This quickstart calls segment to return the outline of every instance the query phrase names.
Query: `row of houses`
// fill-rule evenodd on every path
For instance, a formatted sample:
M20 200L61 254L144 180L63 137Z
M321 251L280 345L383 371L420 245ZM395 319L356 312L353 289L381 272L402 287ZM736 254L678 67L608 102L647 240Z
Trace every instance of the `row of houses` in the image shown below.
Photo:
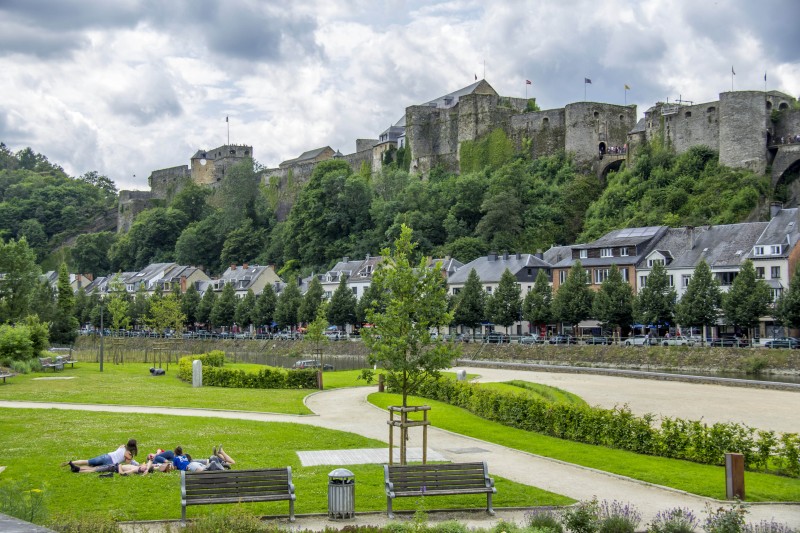
M449 294L456 295L463 289L470 271L475 270L487 294L495 292L505 269L514 275L524 294L531 290L540 271L544 270L555 292L571 270L578 260L586 271L591 288L596 291L608 276L612 265L616 265L636 293L644 286L654 265L659 263L665 266L670 284L681 298L696 267L704 259L724 291L728 291L745 260L752 260L758 276L770 286L775 301L788 288L800 251L799 209L783 209L778 203L770 207L770 221L710 226L672 228L665 226L630 228L612 231L592 242L568 246L554 246L542 253L492 253L464 264L450 257L428 260L429 268L441 262L441 274L447 281ZM220 291L230 282L241 299L251 289L257 296L269 285L279 293L285 285L272 266L232 265L217 279L210 279L201 269L169 263L156 263L138 272L125 272L118 275L128 293L142 290L152 295L157 289L168 293L178 286L183 293L192 284L199 292ZM382 257L368 255L363 259L344 258L328 271L297 280L302 292L306 291L314 276L321 282L326 300L330 298L343 278L357 299L363 296ZM80 275L72 275L73 289L83 288L88 292L108 293L111 277L102 277L92 280ZM769 335L774 324L771 317L763 317L761 335ZM512 333L520 334L530 332L530 325L521 321L512 327ZM588 331L600 327L596 322L586 321L579 326ZM48 278L55 282L55 273L47 273ZM559 325L551 325L551 329L559 329Z

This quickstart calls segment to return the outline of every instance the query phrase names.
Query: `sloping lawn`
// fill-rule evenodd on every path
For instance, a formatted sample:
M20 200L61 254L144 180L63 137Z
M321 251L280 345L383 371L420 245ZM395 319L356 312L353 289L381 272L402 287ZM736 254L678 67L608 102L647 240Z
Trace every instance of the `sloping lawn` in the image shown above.
M180 477L178 472L104 479L95 474L74 474L58 466L60 462L69 459L86 459L109 451L132 437L139 441L140 459L157 448L172 448L179 445L195 457L208 457L213 446L221 443L240 469L291 466L297 494L296 513L326 513L328 473L337 466L301 467L295 451L310 450L367 448L385 448L386 444L354 434L289 423L262 423L249 421L151 415L128 415L31 409L0 409L0 462L7 467L0 482L23 480L28 489L43 488L48 500L51 514L61 512L75 516L90 513L110 514L117 520L175 519L180 517ZM346 467L356 475L356 511L386 510L382 465L353 465ZM496 507L570 504L572 499L495 477L498 491L494 501ZM427 508L480 508L486 504L483 496L433 498L425 503ZM259 515L288 514L288 502L246 504L247 509ZM188 508L188 517L196 517L231 506L201 506ZM403 498L396 501L396 509L414 509L418 502L413 498Z
M626 451L573 442L505 426L474 415L463 409L425 398L413 397L409 404L431 406L428 416L434 426L461 434L481 439L523 451L605 471L656 484L671 487L695 494L725 500L725 478L724 467L705 465L680 460L641 455ZM747 471L745 475L747 501L800 501L800 479ZM390 405L399 405L402 399L399 395L384 393L374 393L368 396L370 402L384 409Z
M574 394L555 387L526 381L516 380L507 382L498 382L480 383L476 385L482 388L496 390L508 393L517 394L523 394L541 399L548 402L557 403L562 403L578 405L586 405L586 401Z

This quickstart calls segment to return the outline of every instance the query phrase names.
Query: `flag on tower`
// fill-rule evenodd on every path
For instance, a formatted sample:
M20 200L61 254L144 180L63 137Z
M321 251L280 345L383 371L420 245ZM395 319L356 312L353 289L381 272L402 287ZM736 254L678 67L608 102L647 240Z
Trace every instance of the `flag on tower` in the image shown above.
M591 79L587 78L585 78L584 81L585 84L592 84L592 83Z
M526 85L530 85L533 83L529 80L526 80Z
M625 90L631 90L629 86L630 85L625 84L624 87Z
M735 77L736 74L734 70L734 69L733 65L731 71L732 71L732 75L734 75Z
M227 115L226 117L226 123L230 122L229 121L229 119Z
M477 74L474 75L476 81L478 79L477 76Z

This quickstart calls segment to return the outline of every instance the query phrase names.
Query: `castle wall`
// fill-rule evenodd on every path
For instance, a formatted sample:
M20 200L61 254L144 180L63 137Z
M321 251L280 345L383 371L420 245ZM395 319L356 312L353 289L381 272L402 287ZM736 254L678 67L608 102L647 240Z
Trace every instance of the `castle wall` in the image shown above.
M363 160L368 162L369 165L372 172L380 172L383 164L383 156L385 152L397 147L397 142L393 141L388 141L376 144L369 150L364 152L365 156ZM351 167L356 171L360 169L360 162L358 168L351 163ZM369 159L365 158L368 152ZM358 154L350 154L354 156ZM348 158L351 156L346 156L344 157Z
M370 149L377 144L378 144L379 140L377 139L356 139L356 153L361 152Z
M719 122L720 120L719 136L720 164L732 167L748 168L756 173L765 173L767 162L766 134L767 112L764 93L756 91L738 91L722 93L720 99Z
M778 121L772 125L773 135L771 141L776 144L782 136L784 138L784 142L788 142L789 137L800 134L800 109L786 109L780 112L780 117Z
M566 127L565 142L565 151L573 153L578 163L588 163L597 159L600 151L600 143L605 143L606 148L614 146L622 147L626 144L628 132L632 130L636 124L636 105L624 106L591 102L578 102L565 106L565 123Z
M511 117L511 138L517 150L522 152L526 143L530 143L530 150L528 154L532 159L553 154L564 150L566 141L565 109L557 109L525 113Z
M122 233L129 231L136 216L144 210L152 207L152 200L156 199L155 195L150 191L135 191L123 190L119 192L118 205L117 232Z
M148 179L148 182L152 193L155 198L165 199L175 194L183 185L186 180L190 179L190 173L188 165L184 165L170 168L156 170L152 172Z
M406 109L406 138L412 153L412 161L411 168L413 172L427 173L436 166L441 164L452 170L457 170L457 159L459 123L459 113L457 108L462 104L463 97L457 106L450 108L435 108L428 106L413 106Z
M663 138L680 154L695 146L703 145L719 151L719 126L720 102L711 102L694 105L686 105L666 104L658 106L651 117L654 124L652 131L661 133ZM667 108L668 113L663 116L663 110Z

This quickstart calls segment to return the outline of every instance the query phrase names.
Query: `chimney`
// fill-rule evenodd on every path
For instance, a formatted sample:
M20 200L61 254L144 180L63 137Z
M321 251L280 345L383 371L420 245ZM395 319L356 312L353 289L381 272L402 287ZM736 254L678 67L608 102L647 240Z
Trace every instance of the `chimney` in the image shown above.
M694 239L695 235L694 234L694 229L696 229L692 226L686 226L686 229L689 235L690 245L690 249L694 249L695 244Z
M344 258L343 256L343 262L346 263L349 261L349 257L345 256Z
M234 263L231 263L230 266L231 271L235 271L237 267L238 266Z
M368 252L366 255L366 260L368 261L370 259L370 255Z
M770 205L770 220L779 214L779 213L783 208L783 204L780 202L772 202Z
M245 262L244 264L243 262L243 269L246 270L248 269L249 265L249 264Z
M504 251L503 254L503 258L504 260L508 260L509 259L509 255L507 251Z
M543 253L541 249L538 249L536 253L533 255L537 258L543 260Z
M516 259L519 260L521 259L521 253L517 252L516 255Z
M187 289L187 277L185 276L181 276L180 279L180 287L181 293L185 293Z
M497 256L496 252L490 252L488 256L488 261L492 262L497 260Z

